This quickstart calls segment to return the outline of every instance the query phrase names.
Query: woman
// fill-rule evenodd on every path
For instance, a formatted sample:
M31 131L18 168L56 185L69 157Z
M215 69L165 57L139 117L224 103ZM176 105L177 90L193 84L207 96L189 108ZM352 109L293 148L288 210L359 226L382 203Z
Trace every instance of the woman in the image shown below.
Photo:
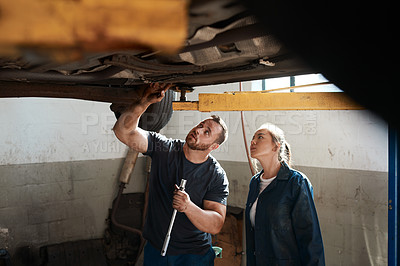
M318 219L313 199L313 192L311 184L305 175L289 167L290 161L290 146L286 141L282 130L271 124L264 124L254 134L250 147L251 157L258 160L263 170L251 178L246 208L246 245L247 265L325 265L323 245Z

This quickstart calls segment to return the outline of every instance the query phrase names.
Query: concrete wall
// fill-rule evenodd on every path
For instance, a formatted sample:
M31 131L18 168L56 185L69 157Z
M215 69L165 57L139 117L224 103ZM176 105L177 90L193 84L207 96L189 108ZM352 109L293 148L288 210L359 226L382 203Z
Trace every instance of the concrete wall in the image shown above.
M314 196L322 231L327 265L387 265L387 208L388 186L387 165L388 159L387 124L367 110L355 111L288 111L244 112L245 127L248 146L254 132L262 123L269 122L276 124L285 131L286 137L292 148L294 166L308 176L314 187ZM239 112L215 112L225 120L229 129L229 141L212 153L220 162L226 171L230 182L230 195L228 199L228 205L244 208L248 190L248 185L251 175L245 152ZM201 120L215 113L175 112L170 123L162 132L171 137L185 138L187 132ZM198 92L221 92L238 90L238 84L227 84L206 88L200 88L188 96L188 100L195 100ZM244 83L243 90L250 90L252 83Z
M0 99L0 122L2 130L0 132L0 248L8 248L15 262L19 260L21 247L28 247L34 257L38 255L37 249L44 245L84 239L101 238L104 233L108 211L117 192L119 183L118 178L127 151L125 146L116 139L111 130L115 120L113 113L109 111L109 104L96 103L76 100L28 98L24 99ZM125 192L145 191L145 157L140 157L130 183Z
M21 246L37 247L66 241L102 237L108 212L118 188L118 177L126 152L124 145L120 144L111 131L115 119L107 104L61 99L34 99L0 99L0 219L0 248L7 247L15 257ZM314 187L314 195L324 239L327 265L386 265L387 259L387 125L366 110L360 111L316 111L244 112L247 143L258 126L267 121L277 124L287 133L287 138L292 147L295 167L307 174ZM230 206L244 207L250 174L245 154L239 112L220 112L230 130L230 140L213 153L228 173L231 194L228 200ZM187 132L202 119L211 114L194 112L175 112L169 124L162 132L168 136L176 138L184 138ZM139 157L133 180L127 188L126 192L143 191L145 180L145 157ZM207 88L200 88L188 95L189 99L197 99L197 92L238 91L238 83ZM243 83L244 90L250 90L252 83Z

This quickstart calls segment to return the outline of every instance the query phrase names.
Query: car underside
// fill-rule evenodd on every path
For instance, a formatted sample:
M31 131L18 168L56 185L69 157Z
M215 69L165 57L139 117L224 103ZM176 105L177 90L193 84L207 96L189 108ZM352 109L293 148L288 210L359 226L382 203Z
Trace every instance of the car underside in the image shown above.
M69 93L64 97L69 97L112 102L118 99L96 98L90 99L83 87L97 88L101 92L103 88L132 88L142 84L155 82L172 83L179 87L190 87L273 77L287 76L314 72L298 57L289 50L270 33L262 25L240 2L229 0L222 1L192 1L189 10L188 36L184 46L176 53L170 54L152 50L136 50L105 51L98 53L86 53L84 57L79 60L71 62L57 62L51 61L44 55L31 50L24 51L19 58L1 58L0 63L1 97L20 96L36 96L63 97L63 87L68 86ZM17 86L28 84L30 89L18 91ZM54 84L53 92L43 88L45 84ZM76 87L74 94L72 86Z
M389 67L391 48L384 42L388 40L387 30L382 30L384 25L391 25L390 12L385 20L369 21L369 13L386 14L386 8L363 6L350 6L338 1L331 3L321 3L314 1L303 3L293 3L289 1L276 2L253 0L248 1L234 0L205 1L194 0L181 2L188 5L184 12L187 19L185 26L185 37L182 45L173 51L146 45L128 45L119 39L114 43L108 39L102 42L100 33L97 42L86 46L79 56L56 61L51 55L52 49L30 45L17 45L18 53L7 54L0 48L0 97L43 97L72 98L114 103L119 102L128 103L135 95L134 91L146 84L156 82L175 84L175 89L190 89L199 86L313 73L321 73L329 80L367 107L375 110L385 118L393 122L398 121L393 117L393 110L378 108L389 99L373 92L379 85L387 86L392 84L391 74L394 70ZM367 54L374 50L380 52L379 61L380 67L373 68ZM149 22L163 12L158 9L158 13L149 13ZM369 38L371 31L375 34L374 38ZM2 36L7 36L10 32L2 32ZM110 16L119 16L111 11ZM104 48L104 43L113 44ZM154 37L157 33L147 33ZM63 50L63 46L58 46L58 50ZM73 1L77 6L81 3Z

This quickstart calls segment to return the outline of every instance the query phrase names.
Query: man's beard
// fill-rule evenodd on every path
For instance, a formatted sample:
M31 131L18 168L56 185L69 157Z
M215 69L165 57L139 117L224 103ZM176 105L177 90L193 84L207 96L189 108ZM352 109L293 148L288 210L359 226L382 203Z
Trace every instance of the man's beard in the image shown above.
M209 144L195 144L188 141L187 142L187 137L186 139L186 143L190 149L195 150L204 151L208 149L212 144L213 143Z

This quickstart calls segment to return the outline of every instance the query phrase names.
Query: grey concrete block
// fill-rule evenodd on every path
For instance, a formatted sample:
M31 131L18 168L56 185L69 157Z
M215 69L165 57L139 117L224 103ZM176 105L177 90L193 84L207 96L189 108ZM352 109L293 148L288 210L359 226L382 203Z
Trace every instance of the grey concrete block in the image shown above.
M28 210L28 222L30 225L37 224L41 224L50 222L63 220L67 218L67 213L66 206L69 204L65 202L61 202L57 203L46 203L38 205L32 205Z
M8 231L7 241L10 252L14 251L22 244L29 243L36 248L45 244L58 243L72 240L85 239L102 236L105 228L105 220L108 216L108 212L112 201L115 197L118 189L118 175L124 159L104 160L73 162L61 162L41 164L12 165L0 166L0 228ZM145 158L140 157L136 165L134 180L131 190L144 191L145 183L144 168ZM15 240L11 241L10 232ZM4 237L0 241L5 242ZM139 184L140 188L134 187Z
M25 226L28 225L28 220L27 209L23 207L8 207L6 208L1 208L0 211L0 228L7 228L10 230L17 227L21 226Z
M86 232L85 228L84 217L78 217L76 218L71 218L60 221L51 222L48 224L49 228L49 243L59 243L67 241L77 240L81 239L85 239L90 236L84 233Z
M327 264L332 265L386 265L387 255L387 203L387 173L370 171L355 170L306 167L301 168L312 180L320 179L319 183L313 182L314 188L318 190L318 195L315 199L316 206L320 222L325 247L326 259Z
M218 161L224 169L228 177L229 183L229 189L230 193L228 199L228 205L236 207L245 208L247 197L250 180L252 176L248 163L243 162Z
M88 237L89 238L99 238L103 237L106 227L107 229L107 224L106 220L107 216L101 215L100 216L96 216L84 217L85 233Z
M7 192L7 190L0 187L0 208L4 208L7 207L8 203Z
M13 246L21 247L22 246L36 246L38 247L48 242L49 238L48 229L48 223L43 223L45 224L40 224L21 226L14 228L10 230L11 244Z

